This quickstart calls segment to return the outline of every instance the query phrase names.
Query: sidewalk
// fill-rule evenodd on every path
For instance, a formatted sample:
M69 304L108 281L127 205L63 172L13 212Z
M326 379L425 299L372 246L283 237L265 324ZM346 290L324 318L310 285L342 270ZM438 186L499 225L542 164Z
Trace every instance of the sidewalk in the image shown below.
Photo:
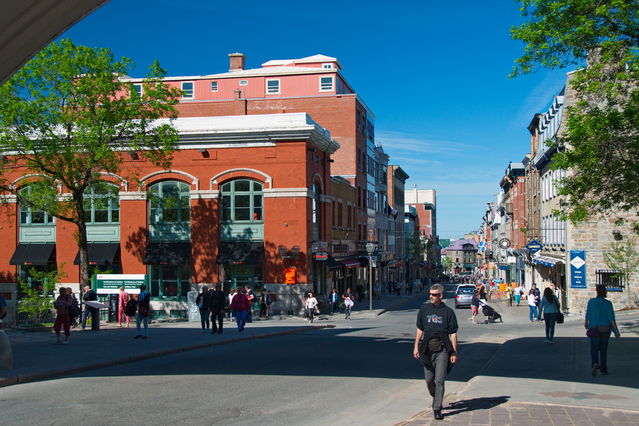
M322 314L312 325L297 316L274 316L269 320L255 318L253 323L248 324L244 332L239 333L234 322L225 321L223 334L202 333L199 320L195 322L164 322L154 323L149 326L149 339L132 339L137 334L133 320L129 328L120 328L111 323L102 323L99 331L72 329L69 345L55 345L55 335L51 332L27 332L10 329L4 330L11 341L14 363L12 370L0 370L0 387L21 383L63 376L69 374L181 352L254 339L266 338L324 328L331 328L346 322L343 314L334 316ZM358 303L352 315L353 319L374 317L389 307L408 302L412 298L408 296L389 296L380 300L374 301L374 311L367 311L369 301Z
M435 421L429 408L401 425L445 424L476 425L542 425L638 425L639 419L639 365L636 361L636 354L639 349L639 311L616 312L616 318L622 335L621 339L611 338L608 353L609 375L593 377L591 373L589 345L583 325L583 317L567 317L565 323L556 325L555 342L552 346L544 342L544 324L529 323L527 307L507 307L505 302L495 301L489 303L504 317L504 324L531 324L514 335L503 338L500 347L480 372L470 379L459 393L446 395L443 413L445 417L444 421ZM455 369L450 377L454 382ZM499 324L494 324L495 330L499 330Z

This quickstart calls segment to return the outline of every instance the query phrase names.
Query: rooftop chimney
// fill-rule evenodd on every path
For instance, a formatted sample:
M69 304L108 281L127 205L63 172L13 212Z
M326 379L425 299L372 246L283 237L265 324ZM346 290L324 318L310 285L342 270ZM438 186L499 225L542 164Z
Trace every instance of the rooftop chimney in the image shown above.
M245 59L244 54L236 52L237 53L233 53L229 54L230 66L229 71L243 70L244 68L244 63Z

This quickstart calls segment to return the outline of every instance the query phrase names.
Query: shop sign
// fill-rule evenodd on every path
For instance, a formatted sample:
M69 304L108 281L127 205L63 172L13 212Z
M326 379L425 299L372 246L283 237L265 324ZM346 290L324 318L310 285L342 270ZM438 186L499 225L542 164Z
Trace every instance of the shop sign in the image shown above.
M571 279L571 288L587 288L586 279L586 271L585 250L570 250L570 257Z
M295 267L291 267L289 268L285 268L285 284L296 284L296 269Z
M327 252L319 252L314 254L313 255L313 259L317 261L325 261L327 260L329 255L328 254Z
M139 294L139 289L140 285L148 285L148 275L144 274L98 274L94 276L93 283L94 288L98 294L119 294L119 288L123 286L128 294Z
M534 254L540 251L543 247L543 245L537 241L536 240L532 240L525 246L530 252Z

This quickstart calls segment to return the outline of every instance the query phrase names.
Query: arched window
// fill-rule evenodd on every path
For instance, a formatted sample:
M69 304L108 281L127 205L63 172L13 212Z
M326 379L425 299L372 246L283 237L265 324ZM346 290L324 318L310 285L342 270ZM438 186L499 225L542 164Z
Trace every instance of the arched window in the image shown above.
M20 224L29 225L49 225L54 223L54 218L47 213L43 211L35 209L23 203L21 203L19 207L20 211ZM32 198L33 186L27 186L20 190L20 195L28 199Z
M237 179L225 183L221 186L222 204L222 222L263 222L263 187L262 183L256 181L245 179Z
M86 189L84 193L84 198L85 220L87 224L112 223L119 223L119 198L118 194L119 190L119 186L109 183L101 182Z
M149 187L147 194L149 200L150 214L150 223L155 224L178 223L190 223L190 188L188 184L177 181L163 181Z

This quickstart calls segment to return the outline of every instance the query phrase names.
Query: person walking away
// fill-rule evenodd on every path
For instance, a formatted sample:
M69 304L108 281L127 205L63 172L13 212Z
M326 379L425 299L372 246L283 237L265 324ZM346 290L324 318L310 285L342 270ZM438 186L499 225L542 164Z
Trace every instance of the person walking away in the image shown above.
M339 312L339 303L340 297L338 293L336 288L333 288L331 293L329 296L329 301L331 305L331 314L332 316L335 312Z
M132 294L129 294L129 299L126 304L124 308L124 314L126 317L126 325L128 328L130 321L131 317L135 317L136 316L137 308L137 302Z
M442 300L444 293L444 287L439 284L433 284L429 291L429 301L421 305L417 318L415 339L413 353L414 358L423 362L425 378L428 392L433 398L432 407L435 420L441 420L445 417L441 412L445 389L445 378L452 365L458 361L457 349L458 345L457 336L458 325L456 316L453 310L444 304Z
M196 298L196 304L200 313L202 333L207 333L210 326L209 317L209 311L210 297L209 290L208 286L204 285Z
M514 291L513 298L516 305L516 306L520 306L520 300L523 293L523 287L520 285L514 289Z
M260 315L259 313L260 318L266 317L267 313L267 299L268 293L266 289L265 288L261 291L259 299L260 309Z
M81 311L79 303L74 293L73 292L71 287L66 287L66 291L70 298L71 305L70 306L69 311L71 323L71 327L77 327L79 321L77 321L81 314Z
M96 330L99 329L99 320L98 309L89 306L85 304L82 316L82 322L81 322L83 331L86 327L86 321L90 314L92 323L92 330ZM87 285L84 289L83 301L97 301L97 294L91 287Z
M560 310L559 302L550 287L544 288L544 294L540 306L539 316L543 314L543 318L545 322L546 342L547 343L553 344L554 336L555 326Z
M222 334L223 332L224 314L227 298L221 288L221 284L217 283L214 290L210 294L208 309L210 313L211 327L211 334Z
M471 321L476 324L476 317L478 313L480 304L479 291L475 289L475 292L471 300Z
M537 288L536 284L533 283L530 292L529 290L529 295L531 292L534 296L535 305L536 309L536 317L537 321L541 321L541 318L539 310L540 306L541 298L541 293L539 289Z
M596 376L598 371L605 375L608 375L607 356L608 343L612 331L618 339L620 334L616 321L612 303L606 299L607 291L604 285L600 284L596 286L596 297L589 300L587 307L584 325L587 331L587 335L590 341L592 368L592 376Z
M315 311L318 304L317 300L314 296L312 292L308 292L308 295L305 301L305 306L307 313L308 318L312 324L315 315Z
M527 295L527 300L529 308L529 318L531 322L533 322L537 320L537 311L536 298L531 288Z
M250 309L250 303L244 289L244 292L239 288L233 299L230 307L234 313L238 330L240 332L244 331L245 325L246 324Z
M146 285L141 285L137 305L136 323L137 335L133 338L138 339L138 338L147 339L148 337L148 325L150 313L150 295L146 289ZM144 328L143 334L141 331L141 324L143 324Z
M54 303L54 307L56 311L56 316L54 324L54 329L56 336L56 344L62 343L67 344L69 343L71 319L69 309L71 306L71 299L67 293L67 289L62 286L59 290L59 295ZM61 342L60 337L60 333L63 326L65 338L64 342Z
M249 305L248 316L245 322L252 323L252 317L253 303L254 305L256 299L255 296L254 292L247 286L245 286L245 294L249 302Z
M118 327L122 327L122 317L125 316L125 321L126 327L129 327L129 321L130 321L128 316L124 314L125 307L129 300L129 294L125 290L125 289L122 285L119 289L118 304Z

